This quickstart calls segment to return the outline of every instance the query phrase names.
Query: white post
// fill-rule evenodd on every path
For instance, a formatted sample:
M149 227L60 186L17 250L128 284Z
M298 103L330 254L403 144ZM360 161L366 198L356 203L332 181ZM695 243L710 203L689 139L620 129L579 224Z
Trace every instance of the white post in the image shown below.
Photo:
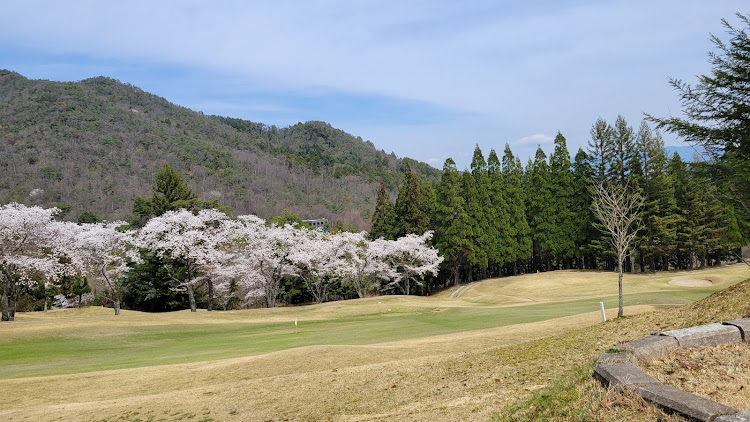
M600 305L602 317L603 322L606 322L607 318L606 317L605 310L603 302L600 302Z

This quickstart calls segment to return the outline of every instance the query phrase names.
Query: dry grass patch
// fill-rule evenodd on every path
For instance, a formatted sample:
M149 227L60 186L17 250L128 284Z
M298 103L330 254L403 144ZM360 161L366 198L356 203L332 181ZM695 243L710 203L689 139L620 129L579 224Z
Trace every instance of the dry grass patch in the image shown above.
M685 348L679 348L660 358L645 362L640 365L643 370L653 376L661 382L741 410L750 411L750 345L746 343L720 345L715 347Z

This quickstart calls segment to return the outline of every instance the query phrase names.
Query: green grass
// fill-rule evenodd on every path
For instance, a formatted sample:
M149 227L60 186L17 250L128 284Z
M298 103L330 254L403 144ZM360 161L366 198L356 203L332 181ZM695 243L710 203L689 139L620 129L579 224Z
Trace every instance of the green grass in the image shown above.
M359 345L410 339L533 322L597 311L602 300L607 308L617 307L617 295L598 298L503 307L400 307L398 297L388 298L389 306L394 306L393 312L375 313L318 320L305 320L300 323L299 332L295 333L292 320L283 323L229 322L218 324L190 323L191 319L201 318L207 313L185 314L179 323L124 326L117 335L99 335L94 320L90 326L63 332L56 328L54 333L39 334L26 338L22 335L0 341L0 379L67 374L105 370L203 361L261 354L298 347L320 345ZM710 294L711 290L684 290L664 292L653 292L625 295L625 304L681 304L696 301ZM154 314L151 319L158 321L164 315ZM122 315L122 322L126 323L129 315Z

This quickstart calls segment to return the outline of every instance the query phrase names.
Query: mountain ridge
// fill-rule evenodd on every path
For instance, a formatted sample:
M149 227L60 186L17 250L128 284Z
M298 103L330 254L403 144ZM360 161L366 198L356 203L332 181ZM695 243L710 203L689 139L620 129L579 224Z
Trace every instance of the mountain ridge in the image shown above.
M253 213L265 218L280 214L285 209L307 218L323 217L362 229L369 227L379 180L384 180L393 196L401 179L405 160L377 149L373 144L319 121L300 123L283 128L229 117L206 115L175 104L132 85L102 76L74 82L58 82L30 79L10 70L0 70L0 154L5 158L0 165L0 203L13 201L46 206L59 206L68 212L66 218L73 219L87 211L106 219L130 219L132 201L137 196L150 197L156 172L166 161L183 175L191 188L201 199L216 200L242 214ZM421 179L435 183L441 173L427 164L409 160Z

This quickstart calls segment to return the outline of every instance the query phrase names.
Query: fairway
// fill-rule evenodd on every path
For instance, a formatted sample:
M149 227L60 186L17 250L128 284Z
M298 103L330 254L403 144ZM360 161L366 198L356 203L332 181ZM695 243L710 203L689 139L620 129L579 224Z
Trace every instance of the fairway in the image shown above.
M385 420L398 418L450 420L473 411L486 415L507 405L517 394L493 380L474 391L466 386L479 379L495 379L495 372L513 371L512 362L497 361L496 349L600 323L599 302L604 302L610 318L617 312L617 274L591 271L558 271L474 282L459 298L451 298L452 288L429 297L386 296L297 307L216 312L149 314L127 311L115 318L110 309L96 308L73 309L17 315L17 322L0 324L0 420L316 420ZM626 315L693 302L750 277L750 266L737 265L701 271L624 275ZM669 283L677 277L710 280L709 286L687 287ZM529 374L509 373L504 376L525 376Z

